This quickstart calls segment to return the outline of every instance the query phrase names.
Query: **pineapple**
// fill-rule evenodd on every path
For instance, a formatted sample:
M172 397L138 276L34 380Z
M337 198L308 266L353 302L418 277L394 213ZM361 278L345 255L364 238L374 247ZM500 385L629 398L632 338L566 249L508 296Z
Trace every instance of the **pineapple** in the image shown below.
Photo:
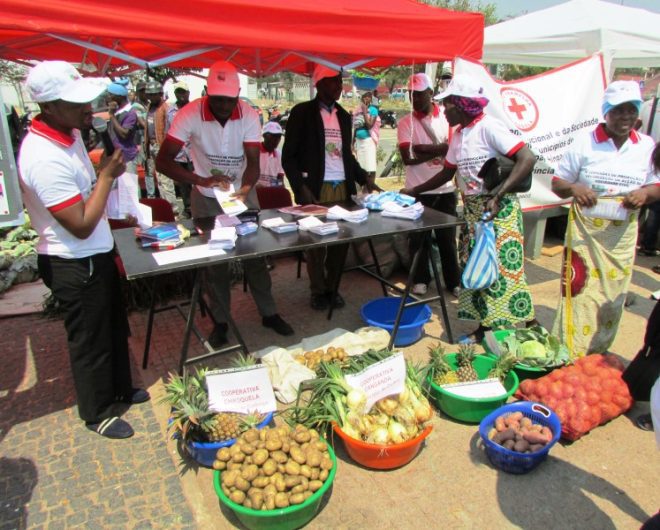
M458 366L457 373L458 377L461 382L478 381L479 377L477 373L473 368L472 363L475 357L476 349L473 344L460 344L458 353L457 354L457 360Z
M502 382L504 381L508 373L512 370L514 366L517 362L516 356L512 353L509 352L502 355L498 358L496 363L492 370L489 372L488 377L498 378Z
M220 441L224 441L236 438L240 435L243 429L241 427L241 414L225 412L215 414L212 418L213 419L201 428L207 433L208 440L212 442Z
M444 358L445 352L444 348L438 343L435 348L429 348L430 362L432 370L434 383L441 386L447 384L460 382L457 374L450 366Z

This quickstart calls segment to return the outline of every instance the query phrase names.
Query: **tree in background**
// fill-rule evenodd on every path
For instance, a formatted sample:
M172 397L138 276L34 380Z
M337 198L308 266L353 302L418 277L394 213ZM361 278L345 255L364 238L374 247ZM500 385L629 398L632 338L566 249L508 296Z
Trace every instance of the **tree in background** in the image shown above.
M480 12L484 15L485 21L485 25L488 26L497 23L499 20L496 14L496 6L491 3L483 3L479 0L421 0L426 4L455 11L466 12Z

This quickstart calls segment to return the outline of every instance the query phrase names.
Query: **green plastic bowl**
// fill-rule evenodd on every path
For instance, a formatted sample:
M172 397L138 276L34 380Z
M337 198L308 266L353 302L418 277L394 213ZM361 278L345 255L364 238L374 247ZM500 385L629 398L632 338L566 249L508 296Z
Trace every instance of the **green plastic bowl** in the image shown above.
M332 448L328 443L328 452L333 462L333 466L329 473L328 477L321 488L301 504L273 510L254 510L235 503L226 496L221 487L221 471L216 470L214 474L214 485L215 491L221 502L233 511L241 523L246 527L252 530L290 530L301 528L314 518L318 512L325 493L329 490L335 477L337 466L337 460Z
M546 367L542 368L538 367L533 367L520 363L514 364L514 370L520 382L526 379L534 379L539 378L551 372L556 367ZM508 336L515 332L515 330L510 330L506 329L504 330L498 330L493 332L496 340L500 343ZM496 358L497 356L490 350L484 338L482 345L487 355L490 357Z
M428 376L431 400L439 409L452 418L468 423L478 423L492 411L505 404L508 399L517 389L520 381L514 371L510 371L503 384L507 392L504 396L493 398L470 398L458 396L449 392L433 382L432 374ZM497 361L491 357L482 355L476 355L472 365L480 378L485 378ZM456 354L446 354L445 358L452 369L456 370L458 366L456 359Z

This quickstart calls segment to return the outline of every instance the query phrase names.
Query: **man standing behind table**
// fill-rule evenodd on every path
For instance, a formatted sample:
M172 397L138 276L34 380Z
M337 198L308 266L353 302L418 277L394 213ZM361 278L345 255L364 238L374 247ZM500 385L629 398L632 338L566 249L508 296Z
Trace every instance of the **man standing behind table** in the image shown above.
M318 92L314 99L294 106L287 122L285 143L283 148L282 161L284 169L298 204L330 203L346 200L357 192L356 182L366 186L369 190L378 189L359 164L351 152L352 138L352 116L337 103L342 91L342 72L317 64L312 75L312 83ZM334 245L329 247L310 250L305 253L311 293L311 308L319 310L327 309L331 301L336 309L346 305L339 293L331 300L332 292L340 275L349 245Z
M118 83L111 83L107 89L108 111L110 118L110 124L109 133L115 148L122 150L127 172L137 175L137 165L136 160L139 148L135 140L136 134L138 127L138 119L137 114L128 100L128 91L126 87Z
M209 68L207 83L207 96L194 101L179 110L163 143L156 163L158 170L176 181L194 185L191 194L191 209L194 218L217 216L223 212L214 193L214 187L226 191L233 182L237 189L233 196L253 207L257 207L253 188L259 178L259 155L260 125L256 111L239 99L240 86L236 67L225 61L218 61ZM280 335L290 335L295 332L277 313L271 290L271 280L264 258L243 261L245 274L264 326L272 329ZM204 270L205 287L209 296L212 314L218 323L209 337L209 342L215 349L227 342L228 325L222 308L230 309L230 273L228 264L211 266ZM188 141L195 172L187 170L176 162L176 157L181 149Z
M275 122L269 121L264 125L262 133L263 141L260 145L260 158L259 162L260 170L260 177L257 186L262 187L283 187L284 172L281 161L281 152L278 148L280 142L283 134L283 130L279 124Z
M444 115L437 104L432 101L433 93L431 80L424 72L412 75L408 82L413 111L399 120L397 130L398 145L406 171L405 187L409 189L425 182L443 169L444 158L447 152L450 128ZM455 228L434 230L441 261L443 277L448 290L457 296L460 289L460 271L458 263ZM455 185L451 181L437 188L419 195L418 199L423 205L451 215L456 216L457 197ZM423 250L415 277L412 292L421 296L427 292L427 286L431 278L429 268L429 253ZM417 234L410 234L409 249L412 257L422 244L422 237Z
M44 61L30 70L26 83L31 100L39 104L40 114L33 120L29 131L21 146L18 162L23 198L34 228L39 234L37 249L40 275L62 307L79 414L88 429L108 438L127 438L133 435L133 430L127 422L114 415L115 402L140 403L149 400L148 392L132 387L128 342L129 327L113 253L114 242L104 210L114 180L125 171L121 150L117 149L111 158L103 158L97 179L81 138L80 129L91 127L92 115L91 102L104 92L105 87L101 80L83 79L73 66L61 61Z
M167 125L166 129L169 130L176 114L179 110L189 103L189 89L187 84L183 81L178 81L173 86L175 98L175 104L168 107L167 118ZM181 183L175 182L175 188L182 200L184 209L183 213L185 217L191 218L190 203L191 184L186 183ZM189 144L186 144L181 150L177 156L176 161L185 168L192 171L192 165L189 152Z

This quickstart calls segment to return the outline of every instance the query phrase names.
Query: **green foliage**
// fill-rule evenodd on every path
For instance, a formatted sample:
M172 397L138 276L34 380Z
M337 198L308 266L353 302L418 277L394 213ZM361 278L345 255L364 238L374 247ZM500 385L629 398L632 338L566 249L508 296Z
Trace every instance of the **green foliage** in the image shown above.
M28 68L19 64L4 60L0 60L0 80L5 82L18 83L22 82L26 77L28 72Z
M500 78L507 81L536 76L551 69L548 67L544 67L521 65L504 64L500 66L499 73Z
M484 15L485 21L485 25L488 26L496 23L499 21L496 15L496 8L495 4L489 3L482 4L481 0L421 0L425 3L437 7L463 12L480 12Z
M560 342L558 338L550 334L546 329L541 326L536 326L529 328L517 329L515 332L505 338L502 342L503 349L505 354L514 354L520 363L534 367L550 367L562 365L566 363L570 360L570 354L568 348Z
M158 67L154 68L150 68L148 72L144 70L135 73L130 76L132 79L134 84L140 81L145 81L153 79L163 84L171 78L175 82L180 75L188 75L192 73L201 73L201 69L193 68L180 68Z

